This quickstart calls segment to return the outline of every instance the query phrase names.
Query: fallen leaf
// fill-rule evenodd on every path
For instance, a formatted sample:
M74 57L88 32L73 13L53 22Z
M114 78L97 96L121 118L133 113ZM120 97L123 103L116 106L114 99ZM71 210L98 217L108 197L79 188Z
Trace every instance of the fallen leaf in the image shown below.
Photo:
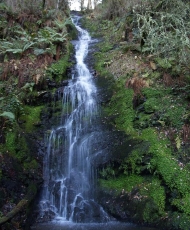
M153 70L156 70L157 68L156 64L154 62L150 62L150 65Z

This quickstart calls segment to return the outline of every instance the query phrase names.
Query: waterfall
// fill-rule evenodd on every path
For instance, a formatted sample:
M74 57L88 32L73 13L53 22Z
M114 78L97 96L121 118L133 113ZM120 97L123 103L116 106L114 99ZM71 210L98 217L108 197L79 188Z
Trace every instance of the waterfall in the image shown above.
M88 53L88 48L91 38L88 32L80 27L79 22L79 16L74 16L73 21L78 31L79 36L78 40L73 42L75 50L76 65L74 67L73 75L69 82L68 86L65 86L62 93L63 113L60 119L60 125L52 129L47 139L47 151L44 160L44 185L40 207L41 212L40 217L47 220L51 218L59 219L67 221L82 222L102 222L107 221L108 217L103 210L94 200L94 190L96 182L95 171L91 163L92 154L96 154L95 143L99 136L100 139L100 133L96 125L99 115L98 104L96 98L96 87L93 81L93 77L89 69L85 63L85 59Z

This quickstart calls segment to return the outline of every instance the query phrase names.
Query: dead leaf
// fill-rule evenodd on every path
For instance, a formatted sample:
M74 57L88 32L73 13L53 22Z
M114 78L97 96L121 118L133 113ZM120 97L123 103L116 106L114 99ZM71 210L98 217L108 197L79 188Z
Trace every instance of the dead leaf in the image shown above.
M150 62L150 67L151 65L152 70L156 70L157 68L156 64L154 62Z

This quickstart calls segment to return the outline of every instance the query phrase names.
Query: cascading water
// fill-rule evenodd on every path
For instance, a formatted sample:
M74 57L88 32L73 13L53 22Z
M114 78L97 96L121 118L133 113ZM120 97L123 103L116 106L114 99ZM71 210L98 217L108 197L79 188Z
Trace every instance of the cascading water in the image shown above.
M92 40L87 31L82 29L79 25L79 17L74 15L73 20L79 34L79 41L73 41L76 53L76 65L73 67L74 73L69 83L59 95L63 95L62 99L63 109L62 115L60 119L60 124L52 129L47 138L47 151L44 158L44 185L42 193L42 197L40 203L40 212L35 225L30 229L39 230L66 230L70 229L77 230L112 230L116 229L121 230L154 230L154 229L136 226L130 223L122 223L115 221L106 214L100 205L94 201L96 182L96 174L92 164L96 165L97 158L101 158L101 163L106 158L105 155L110 155L110 150L106 153L109 143L105 136L109 136L103 129L99 117L99 110L97 100L97 89L93 81L93 77L85 63L85 58L88 53L88 47Z
M93 77L86 65L84 61L86 56L88 53L88 46L91 41L91 38L86 30L84 30L78 25L79 16L72 17L79 34L79 40L75 41L74 45L76 52L76 58L75 73L69 83L68 86L64 87L63 98L63 113L60 125L52 130L49 136L46 156L44 158L44 186L42 198L40 204L41 208L41 218L52 215L56 218L60 218L76 222L102 222L108 219L108 217L100 206L94 202L93 197L95 182L95 173L90 161L93 146L99 134L94 123L97 119L98 115L98 108L96 98L96 88L93 82Z

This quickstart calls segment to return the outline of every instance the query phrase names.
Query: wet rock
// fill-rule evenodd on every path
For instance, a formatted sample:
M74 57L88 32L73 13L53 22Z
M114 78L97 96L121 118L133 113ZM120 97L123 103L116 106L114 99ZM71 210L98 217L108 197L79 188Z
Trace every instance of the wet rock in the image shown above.
M109 217L108 216L103 210L101 206L92 200L81 200L79 203L78 201L75 207L74 206L73 217L73 221L76 222L84 223L95 222L103 222L107 221Z
M69 80L65 80L61 82L61 86L67 86L69 84Z
M56 88L57 84L56 86L56 82L49 79L46 79L46 81L49 89L50 88L51 89L52 88Z

